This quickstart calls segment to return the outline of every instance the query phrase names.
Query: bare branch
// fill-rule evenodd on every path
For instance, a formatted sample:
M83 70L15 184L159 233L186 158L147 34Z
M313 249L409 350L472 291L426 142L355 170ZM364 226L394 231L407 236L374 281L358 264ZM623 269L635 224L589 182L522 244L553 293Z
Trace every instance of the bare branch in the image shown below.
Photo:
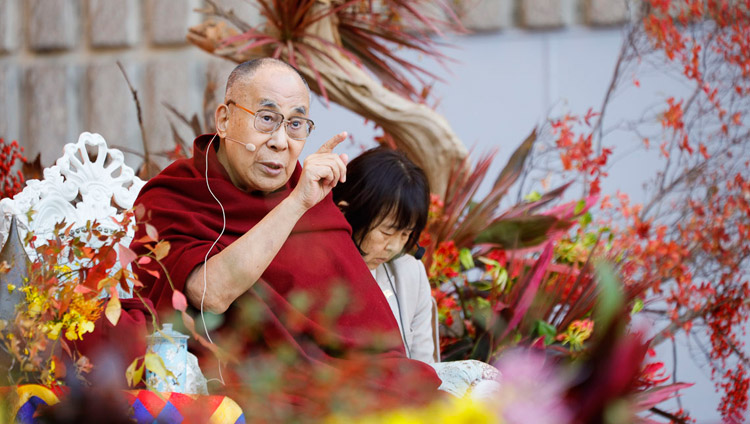
M137 92L131 83L125 70L121 62L117 60L117 64L122 73L129 88L131 92L136 106L137 114L137 118L139 125L142 140L143 150L144 165L149 167L150 159L148 146L147 135L143 124L141 107Z

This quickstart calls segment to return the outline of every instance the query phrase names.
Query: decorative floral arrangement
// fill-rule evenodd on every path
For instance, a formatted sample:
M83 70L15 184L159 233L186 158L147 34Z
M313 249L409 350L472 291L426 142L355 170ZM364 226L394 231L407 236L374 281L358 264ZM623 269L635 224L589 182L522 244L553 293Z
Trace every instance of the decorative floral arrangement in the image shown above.
M84 228L73 231L73 226L63 222L56 225L51 236L43 239L29 232L24 242L34 249L35 257L26 264L14 264L28 269L22 281L7 283L8 293L18 292L22 301L17 305L14 320L1 323L1 346L9 358L8 384L39 383L47 385L61 384L68 373L72 372L83 380L93 367L89 359L78 351L76 343L94 331L95 325L102 315L114 326L120 318L122 311L117 286L126 292L142 285L128 266L130 262L145 263L162 258L168 251L168 246L154 242L155 248L150 254L138 257L121 244L136 213L128 210L119 221L113 217L114 231L103 231L98 222L88 222ZM8 273L11 265L3 263L0 272Z

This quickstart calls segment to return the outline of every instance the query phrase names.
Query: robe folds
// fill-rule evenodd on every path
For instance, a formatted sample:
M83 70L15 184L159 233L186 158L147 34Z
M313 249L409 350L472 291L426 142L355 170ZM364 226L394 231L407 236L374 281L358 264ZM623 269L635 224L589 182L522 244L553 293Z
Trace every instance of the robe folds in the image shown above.
M250 314L256 317L261 329L247 336L245 352L250 355L284 344L292 347L304 362L335 366L342 361L365 357L368 361L399 374L412 373L423 387L437 388L441 383L432 368L418 361L407 359L396 322L388 304L351 238L351 228L329 195L303 215L276 256L257 282L229 308L224 326L242 327ZM134 204L143 205L147 212L143 220L157 228L160 239L170 242L170 252L162 261L176 289L183 291L190 272L204 263L204 258L217 254L252 228L293 190L302 173L299 162L286 186L272 193L246 192L235 187L217 157L220 138L210 134L195 139L193 157L174 162L144 186ZM162 271L157 279L145 269L134 268L144 286L141 292L153 302L158 311L171 310L172 289ZM137 241L146 234L145 225L139 225L131 247L138 254L145 253L147 248ZM222 209L207 188L206 182L223 206L226 217L226 227L222 236ZM243 310L243 298L252 299L255 311L251 314ZM380 382L384 390L398 392L399 387L390 387L386 379ZM208 251L218 237L217 246ZM152 269L161 269L151 262Z

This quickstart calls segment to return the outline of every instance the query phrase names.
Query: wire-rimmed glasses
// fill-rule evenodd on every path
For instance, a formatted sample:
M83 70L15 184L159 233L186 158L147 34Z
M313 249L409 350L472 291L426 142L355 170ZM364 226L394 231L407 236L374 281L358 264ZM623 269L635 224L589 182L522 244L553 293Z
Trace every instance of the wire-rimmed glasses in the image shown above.
M297 140L304 140L308 137L310 133L315 127L314 122L308 118L300 117L293 117L286 119L283 114L271 110L261 109L255 112L238 104L232 100L226 102L227 107L231 104L254 116L254 127L257 131L271 134L278 130L282 123L284 123L287 135L291 138Z

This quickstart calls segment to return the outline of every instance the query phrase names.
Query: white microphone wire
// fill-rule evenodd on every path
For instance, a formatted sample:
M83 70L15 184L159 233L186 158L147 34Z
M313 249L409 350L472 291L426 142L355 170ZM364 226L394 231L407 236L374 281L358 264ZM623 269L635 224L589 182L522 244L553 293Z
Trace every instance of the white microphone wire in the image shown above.
M203 288L200 306L200 310L201 318L206 336L208 340L211 344L214 344L210 336L206 323L204 315L204 304L207 288L207 264L208 256L225 232L226 226L226 217L224 207L220 201L210 188L208 177L208 158L211 146L217 134L214 134L206 149L205 158L205 180L208 191L221 208L222 218L222 228L220 233L207 252L204 258L203 271ZM219 365L218 369L219 373L219 379L211 379L206 381L220 381L222 385L226 384L223 378L221 360L217 358Z

